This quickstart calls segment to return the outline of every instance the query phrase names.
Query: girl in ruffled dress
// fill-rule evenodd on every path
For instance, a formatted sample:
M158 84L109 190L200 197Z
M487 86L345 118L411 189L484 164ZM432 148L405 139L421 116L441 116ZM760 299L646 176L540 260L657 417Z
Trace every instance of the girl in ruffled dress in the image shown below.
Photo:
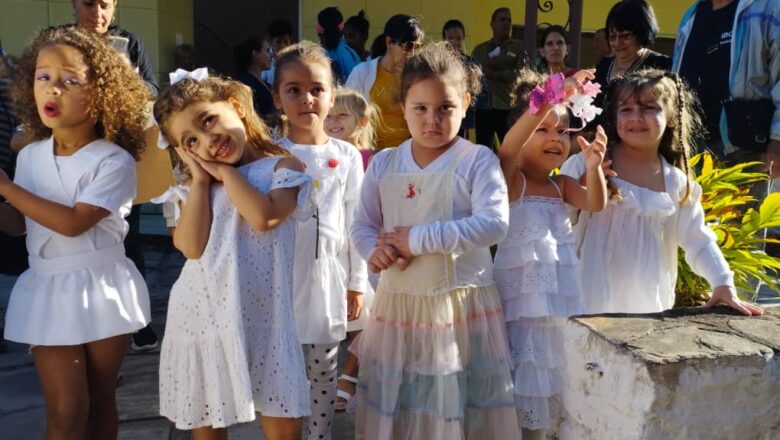
M551 174L568 156L570 149L569 118L564 102L566 97L578 96L582 87L581 81L593 78L591 71L581 71L565 82L561 73L545 82L544 90L537 84L541 77L532 71L520 71L515 89L516 113L523 112L508 132L500 147L499 156L508 188L510 207L509 231L505 239L499 243L495 259L496 282L503 304L513 364L514 398L523 440L544 439L548 430L556 427L562 387L564 362L562 330L566 317L583 312L582 291L578 277L578 262L574 245L574 237L566 208L566 203L587 211L599 211L606 205L606 183L601 164L606 150L606 135L599 126L594 142L590 143L581 137L576 138L582 149L586 172L582 184L571 177ZM530 102L543 91L548 96L560 95L558 100Z
M290 217L296 213L311 216L304 208L312 184L299 161L270 141L267 128L254 111L251 90L239 82L209 77L203 68L191 73L180 71L171 75L172 86L156 101L154 112L162 132L161 144L171 143L192 177L188 186L173 188L156 202L177 200L182 205L173 238L174 244L188 259L170 294L166 331L160 357L160 411L180 429L192 429L194 440L227 438L226 426L254 420L257 412L267 439L300 439L303 417L309 415L309 388L293 318L292 297L295 224Z
M465 66L444 42L426 47L408 59L401 76L401 104L412 138L398 146L377 153L368 168L351 234L361 255L367 260L370 270L381 273L370 317L357 350L361 361L357 398L356 438L378 439L517 439L519 435L512 396L511 365L500 298L495 288L489 246L498 242L506 233L508 214L506 188L496 156L488 149L457 136L463 117L479 87L479 71Z
M762 314L761 309L738 299L734 285L733 274L719 247L717 237L704 222L704 212L700 202L701 188L691 176L688 161L692 140L700 127L695 109L695 99L682 80L672 73L652 69L629 74L612 85L606 97L606 117L611 142L607 153L614 177L609 178L617 193L604 210L596 214L580 213L575 229L580 258L583 262L581 275L585 296L585 313L653 313L671 308L674 304L677 273L678 247L682 247L687 261L695 272L703 276L713 288L709 306L722 302L746 315ZM562 173L579 179L587 170L585 154L578 154L568 159L561 169Z

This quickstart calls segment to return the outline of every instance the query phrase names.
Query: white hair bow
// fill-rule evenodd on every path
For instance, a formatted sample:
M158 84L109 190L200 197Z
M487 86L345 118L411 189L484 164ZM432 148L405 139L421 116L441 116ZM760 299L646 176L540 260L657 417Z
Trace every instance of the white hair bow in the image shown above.
M178 69L174 72L169 73L169 81L171 85L176 83L185 79L191 79L197 82L205 80L208 76L208 69L205 67L201 67L190 72L186 70L182 69Z
M190 79L199 82L208 78L208 70L205 66L194 70L190 72L184 69L179 68L174 72L169 73L169 78L170 86L185 79ZM163 134L162 130L155 119L155 123L159 128L157 144L158 148L163 149L167 149L170 145L170 144Z

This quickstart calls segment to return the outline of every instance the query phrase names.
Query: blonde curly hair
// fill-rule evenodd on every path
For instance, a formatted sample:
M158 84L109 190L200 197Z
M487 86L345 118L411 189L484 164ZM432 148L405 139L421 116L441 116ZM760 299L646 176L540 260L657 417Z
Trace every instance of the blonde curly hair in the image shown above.
M19 120L36 140L51 136L52 132L41 120L34 96L34 86L36 65L39 52L44 48L56 45L66 45L78 50L83 56L83 61L89 69L89 84L94 94L94 98L90 110L90 116L97 121L96 128L98 136L119 145L128 152L137 160L145 147L144 130L147 119L145 108L147 102L151 100L151 94L141 78L118 52L110 46L105 38L74 26L66 26L46 29L38 33L24 52L14 72L11 94Z

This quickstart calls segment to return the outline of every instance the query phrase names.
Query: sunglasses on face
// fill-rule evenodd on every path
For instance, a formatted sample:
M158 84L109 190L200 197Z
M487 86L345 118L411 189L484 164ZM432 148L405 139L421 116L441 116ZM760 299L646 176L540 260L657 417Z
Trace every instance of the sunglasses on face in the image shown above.
M414 41L402 42L397 42L397 41L393 43L395 44L402 48L404 51L408 53L412 52L417 51L421 48L422 44Z

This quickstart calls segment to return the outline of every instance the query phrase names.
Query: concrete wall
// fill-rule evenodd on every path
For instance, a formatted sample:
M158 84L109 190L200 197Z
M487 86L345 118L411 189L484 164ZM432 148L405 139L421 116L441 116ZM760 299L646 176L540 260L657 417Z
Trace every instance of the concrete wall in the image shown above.
M565 328L566 369L563 397L567 418L560 432L561 440L690 440L694 439L773 440L780 437L780 307L772 307L761 317L748 318L726 310L677 309L659 314L639 315L605 315L571 318Z
M225 74L234 74L233 48L248 36L258 36L266 33L268 24L275 19L286 19L292 24L295 34L293 38L297 39L298 19L298 1L294 0L275 1L271 0L233 0L229 1L201 0L194 0L195 30L195 45L197 49L199 62Z
M118 0L115 24L138 35L142 40L148 51L159 77L168 72L173 65L173 51L177 44L193 42L193 0ZM0 37L4 47L9 53L18 55L38 29L54 25L74 22L71 0L0 0Z

